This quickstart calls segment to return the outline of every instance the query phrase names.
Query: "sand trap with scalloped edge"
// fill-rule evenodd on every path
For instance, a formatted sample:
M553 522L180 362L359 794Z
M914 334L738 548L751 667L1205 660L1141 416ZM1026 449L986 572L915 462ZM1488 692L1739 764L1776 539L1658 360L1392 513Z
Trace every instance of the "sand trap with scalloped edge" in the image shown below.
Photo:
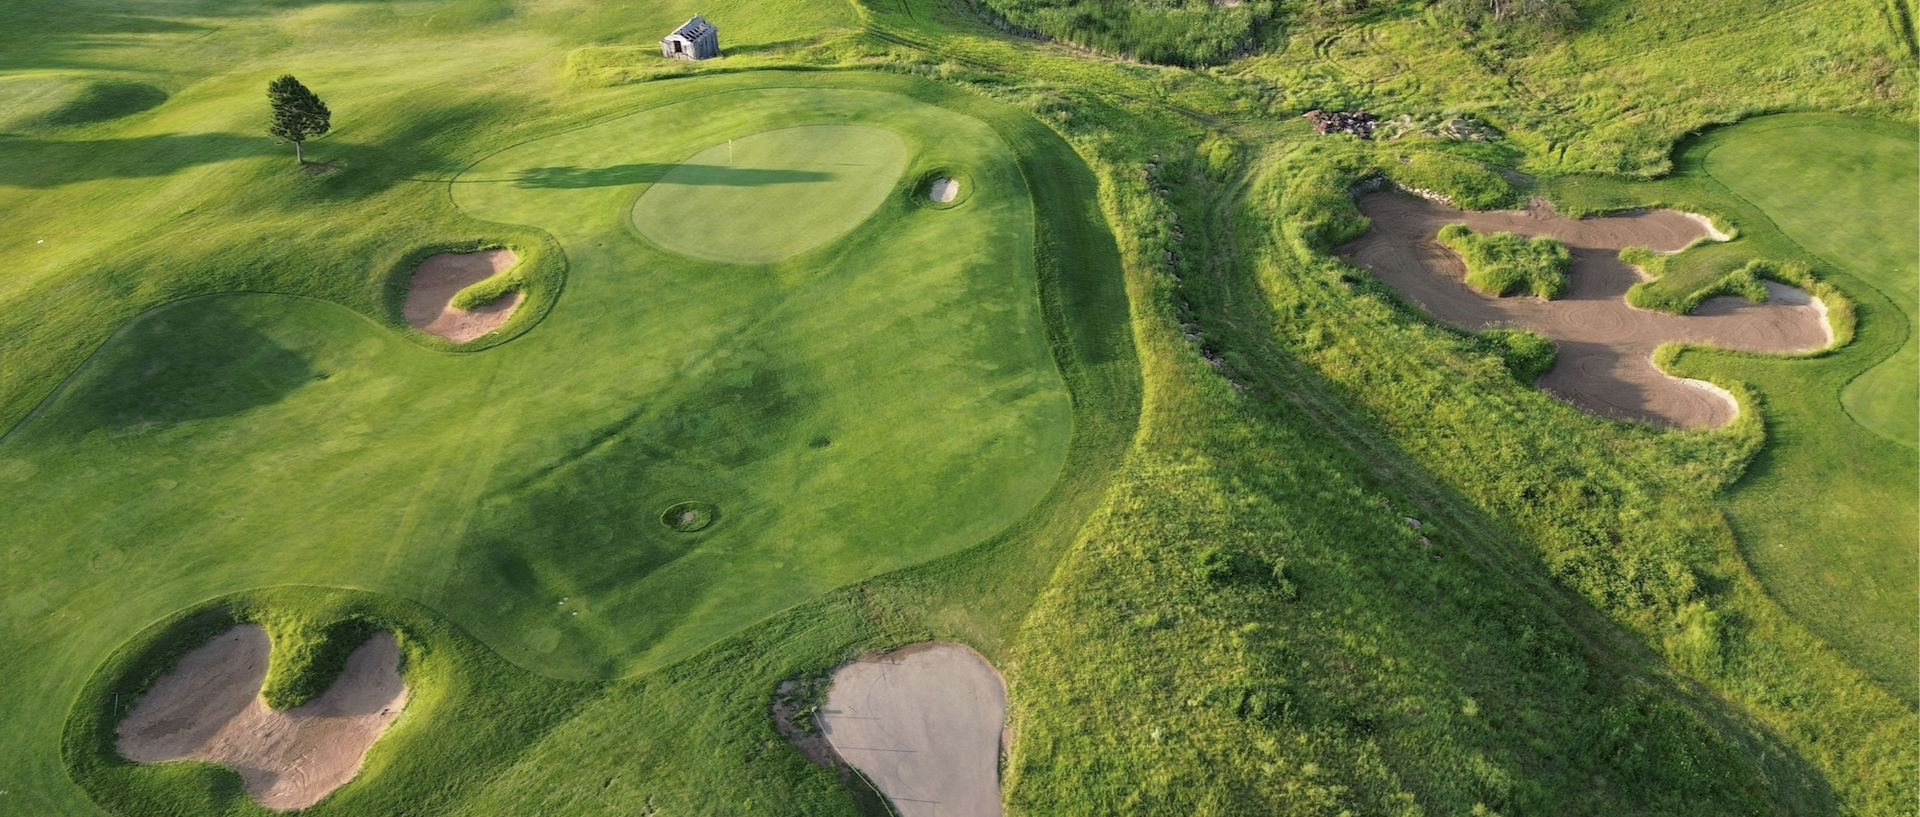
M1677 252L1703 237L1719 237L1708 219L1668 209L1632 211L1599 218L1571 219L1536 200L1526 210L1474 212L1402 193L1384 192L1361 195L1357 204L1374 225L1367 234L1335 251L1366 268L1435 318L1474 331L1503 326L1533 330L1555 341L1556 363L1535 384L1565 401L1595 414L1681 427L1717 427L1733 420L1739 408L1729 393L1708 383L1672 377L1653 365L1653 351L1666 342L1693 343L1746 352L1791 353L1824 348L1833 339L1823 304L1797 288L1764 281L1770 299L1764 304L1726 296L1709 298L1687 316L1634 308L1625 301L1627 289L1644 278L1638 269L1618 259L1618 250L1633 245L1661 252ZM1556 300L1521 297L1494 298L1473 290L1464 283L1465 266L1457 254L1435 239L1440 228L1460 222L1479 232L1507 232L1558 239L1568 246L1572 259L1567 292Z
M957 197L960 187L959 182L951 178L942 178L934 181L931 186L929 194L932 201L939 203L950 203Z
M307 808L355 777L366 752L399 713L409 696L398 672L400 653L392 633L378 632L349 656L345 670L327 691L305 705L282 712L271 711L259 693L266 674L271 642L263 628L245 623L186 654L173 669L154 683L118 727L117 750L128 759L150 763L192 759L225 765L238 772L248 793L265 808L284 811Z
M924 643L861 659L834 672L826 701L817 714L822 731L836 753L870 779L904 817L999 817L1002 812L998 767L1003 738L1006 704L1005 683L985 658L966 646L949 643Z
M524 298L523 293L513 292L471 311L458 309L451 305L454 296L466 287L510 269L520 260L512 250L494 249L471 253L443 253L430 256L422 262L410 282L402 313L410 325L458 343L465 343L481 337L504 325Z

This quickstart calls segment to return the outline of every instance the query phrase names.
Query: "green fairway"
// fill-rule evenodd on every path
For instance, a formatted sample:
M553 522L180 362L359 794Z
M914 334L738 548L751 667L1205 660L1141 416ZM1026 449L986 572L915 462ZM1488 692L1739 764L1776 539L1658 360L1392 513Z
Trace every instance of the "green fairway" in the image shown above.
M908 160L907 145L883 128L817 124L729 138L667 169L633 206L633 224L642 236L672 251L703 259L741 263L770 263L819 245L847 232L869 216L891 190ZM520 171L524 187L620 184L619 178L581 178L573 168L538 168ZM650 165L631 165L598 172L610 176L617 173L648 174ZM674 127L664 116L648 120L656 128Z
M1906 317L1906 339L1897 352L1848 384L1840 395L1848 413L1865 427L1911 448L1920 443L1920 322L1920 215L1920 148L1911 129L1872 126L1843 120L1795 120L1775 126L1743 128L1712 150L1705 160L1705 170L1733 192L1762 209L1786 236L1833 266L1882 292Z
M1058 474L1070 424L1066 395L1040 332L1032 255L1032 210L1007 150L982 123L892 94L798 87L710 90L737 105L672 139L640 139L678 111L671 105L522 146L483 162L452 184L457 204L489 220L543 226L559 237L572 264L564 297L532 335L480 356L432 355L330 304L255 294L183 302L143 317L100 353L46 411L0 446L12 473L35 473L0 519L39 548L16 569L65 576L60 564L100 542L143 565L144 582L234 589L232 566L201 561L271 543L273 560L252 577L382 587L439 607L517 661L565 677L621 674L676 657L815 593L977 543L1025 512ZM659 253L626 232L626 205L649 180L616 174L606 183L527 185L547 168L647 165L775 123L852 119L897 129L845 128L867 145L896 146L894 164L967 165L987 193L957 212L918 207L901 195L849 241L766 271L741 272ZM660 513L682 499L717 504L719 523L694 535L666 528Z

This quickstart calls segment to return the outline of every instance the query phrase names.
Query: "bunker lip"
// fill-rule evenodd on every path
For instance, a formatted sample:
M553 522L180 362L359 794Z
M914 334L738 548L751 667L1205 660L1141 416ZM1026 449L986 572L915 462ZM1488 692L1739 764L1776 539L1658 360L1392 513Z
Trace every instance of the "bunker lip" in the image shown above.
M1362 195L1356 203L1374 225L1366 235L1337 249L1335 253L1367 268L1401 295L1441 321L1474 331L1503 327L1535 330L1556 342L1556 364L1535 383L1546 392L1593 414L1677 427L1718 427L1734 419L1739 407L1726 390L1667 375L1652 363L1653 352L1664 343L1681 342L1758 353L1792 353L1821 349L1832 341L1823 305L1799 289L1765 281L1770 298L1764 305L1725 295L1706 300L1689 316L1635 309L1625 302L1626 289L1643 279L1638 269L1617 259L1618 250L1634 245L1660 252L1676 252L1708 234L1709 227L1696 215L1669 210L1641 210L1579 221L1560 215L1538 199L1525 210L1471 212L1403 193L1379 192ZM1565 295L1557 300L1487 297L1465 286L1462 260L1434 238L1441 227L1460 222L1481 233L1500 231L1555 238L1567 244L1573 259Z
M817 714L819 724L832 751L866 776L904 817L997 817L1002 813L998 767L1004 740L1006 693L1004 680L983 656L963 644L928 642L857 660L835 670L826 701Z
M399 649L392 633L378 632L349 655L344 671L326 692L305 705L279 713L269 708L259 692L266 673L271 641L258 625L242 624L184 655L175 667L156 681L118 726L116 748L127 759L148 763L190 759L226 765L238 772L249 795L267 809L284 811L308 808L357 775L366 752L403 708L409 694L398 673Z
M929 194L930 199L937 203L951 203L957 197L960 187L959 182L952 178L941 178L933 181L930 187Z
M492 249L470 253L442 253L424 259L410 281L403 312L408 323L416 328L458 343L472 341L498 329L508 321L525 296L515 291L473 310L462 310L452 306L453 296L467 287L510 269L520 259L512 250Z

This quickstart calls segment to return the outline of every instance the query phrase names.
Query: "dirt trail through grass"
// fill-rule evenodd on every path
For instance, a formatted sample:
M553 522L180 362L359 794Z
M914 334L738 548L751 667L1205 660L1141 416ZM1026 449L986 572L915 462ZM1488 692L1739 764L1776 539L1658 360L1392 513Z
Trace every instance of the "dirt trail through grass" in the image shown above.
M1711 298L1687 317L1638 309L1624 301L1628 288L1642 279L1640 273L1617 257L1618 250L1633 245L1667 253L1680 250L1712 229L1692 215L1673 211L1642 211L1612 217L1577 220L1556 214L1540 203L1522 211L1470 212L1402 193L1375 193L1361 198L1359 207L1374 223L1373 231L1339 250L1440 320L1470 329L1517 327L1540 332L1557 342L1557 362L1536 384L1573 405L1599 415L1686 427L1716 427L1730 421L1738 409L1724 391L1703 382L1670 377L1653 365L1653 350L1667 342L1700 343L1739 351L1790 352L1817 349L1831 341L1820 306L1799 289L1768 283L1769 303L1757 304L1735 297ZM1566 296L1550 301L1528 297L1493 298L1474 291L1463 282L1465 270L1458 256L1434 239L1439 228L1461 222L1481 232L1503 231L1558 239L1568 244L1573 260Z

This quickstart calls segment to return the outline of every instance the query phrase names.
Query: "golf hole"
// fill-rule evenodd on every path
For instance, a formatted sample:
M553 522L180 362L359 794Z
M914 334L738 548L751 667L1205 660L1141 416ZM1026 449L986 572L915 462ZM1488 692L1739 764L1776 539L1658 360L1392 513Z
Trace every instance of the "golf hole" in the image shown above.
M661 523L678 532L687 533L697 532L711 526L718 519L718 508L711 503L695 501L685 501L669 506L661 515Z

